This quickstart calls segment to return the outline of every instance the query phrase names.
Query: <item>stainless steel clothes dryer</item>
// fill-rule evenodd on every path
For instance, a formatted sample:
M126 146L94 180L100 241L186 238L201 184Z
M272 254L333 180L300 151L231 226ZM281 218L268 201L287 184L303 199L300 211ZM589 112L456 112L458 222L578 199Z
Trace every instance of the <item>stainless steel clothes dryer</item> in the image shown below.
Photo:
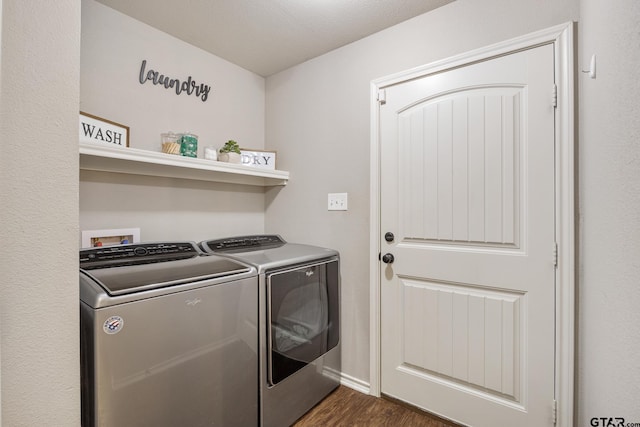
M230 259L202 253L194 242L147 243L80 250L80 282L82 413L82 425L86 427L159 426L256 426L259 422L258 389L257 273L254 267Z
M261 425L265 427L278 427L289 426L338 386L341 368L339 335L340 323L340 289L339 256L337 251L313 246L287 243L278 235L260 235L227 238L200 242L204 251L231 258L255 266L259 274L260 376L260 399Z

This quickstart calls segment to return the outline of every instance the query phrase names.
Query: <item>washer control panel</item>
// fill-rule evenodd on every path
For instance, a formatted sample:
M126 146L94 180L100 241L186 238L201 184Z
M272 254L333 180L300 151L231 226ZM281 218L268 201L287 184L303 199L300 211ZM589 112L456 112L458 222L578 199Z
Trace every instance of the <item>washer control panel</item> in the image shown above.
M194 242L170 242L168 243L148 243L110 246L86 249L81 249L79 253L80 268L86 269L112 267L175 260L189 258L201 255L201 253Z

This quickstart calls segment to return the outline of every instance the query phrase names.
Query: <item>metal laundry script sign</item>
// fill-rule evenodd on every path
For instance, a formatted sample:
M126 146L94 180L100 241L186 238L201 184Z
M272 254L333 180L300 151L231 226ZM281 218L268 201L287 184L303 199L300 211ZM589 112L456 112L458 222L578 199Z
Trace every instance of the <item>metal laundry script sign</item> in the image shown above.
M140 84L144 84L149 81L156 85L162 86L166 89L171 89L175 90L176 95L180 95L184 93L188 95L193 95L199 98L204 102L207 101L211 86L201 83L199 84L189 75L185 81L167 76L151 68L147 70L147 61L143 59L139 73L139 80Z

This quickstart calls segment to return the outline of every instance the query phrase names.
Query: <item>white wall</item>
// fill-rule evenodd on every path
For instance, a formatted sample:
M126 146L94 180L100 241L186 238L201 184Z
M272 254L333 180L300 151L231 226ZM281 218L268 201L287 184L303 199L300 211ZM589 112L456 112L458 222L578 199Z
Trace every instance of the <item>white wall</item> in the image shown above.
M273 76L267 78L267 146L278 151L282 168L291 171L291 182L275 198L268 195L266 225L268 231L280 232L290 240L305 241L338 249L342 256L342 320L343 369L346 374L367 383L369 379L369 208L370 80L394 73L578 18L578 0L551 1L529 0L459 0L443 7ZM349 212L326 212L327 192L349 192Z
M141 240L150 241L164 241L187 240L200 241L205 239L246 234L258 234L264 232L264 189L260 187L214 183L210 182L85 171L80 172L80 224L81 230L141 227Z
M0 54L0 133L3 139L0 154L0 206L1 213L0 244L0 317L2 358L0 368L2 382L0 391L2 426L78 426L80 421L77 233L78 227L78 210L77 114L79 98L80 4L76 0L43 1L2 0L2 50Z
M203 145L220 146L230 139L238 141L242 147L259 148L264 147L264 78L206 52L92 0L82 0L81 85L81 109L86 112L113 120L131 127L131 147L156 151L160 151L160 134L167 131L194 132L199 136L199 157L203 157ZM146 71L153 69L173 78L185 80L190 76L197 82L212 86L206 102L184 92L177 96L174 89L166 89L149 81L140 85L139 78L142 60L147 60Z
M578 76L580 100L580 142L579 146L580 246L578 344L578 385L579 407L577 426L588 426L592 417L624 417L627 422L640 423L640 362L640 281L640 79L640 3L635 0L608 2L597 0L581 0L580 43L580 65L587 70L591 54L597 54L597 79L590 79L585 73Z
M82 0L82 25L80 107L82 111L130 126L130 147L160 152L160 134L169 131L179 132L190 131L199 136L199 157L203 158L203 147L210 145L219 147L230 138L238 141L243 148L264 148L265 92L263 78L92 0ZM227 184L82 171L80 177L80 229L85 230L140 227L142 240L152 241L169 240L196 240L248 233L264 232L264 192L262 188ZM139 83L142 59L147 61L145 71L154 70L172 78L186 80L190 75L196 82L212 86L206 101L184 92L178 95L172 90L151 82Z

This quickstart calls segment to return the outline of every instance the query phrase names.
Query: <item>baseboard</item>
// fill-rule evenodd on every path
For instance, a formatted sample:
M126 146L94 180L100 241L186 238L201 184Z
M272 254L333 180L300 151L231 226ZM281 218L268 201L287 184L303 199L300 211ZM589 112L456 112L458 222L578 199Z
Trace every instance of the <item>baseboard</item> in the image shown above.
M365 394L370 395L370 384L367 382L351 376L343 373L340 373L340 384Z
M354 377L344 373L338 371L330 367L326 366L323 369L323 374L333 379L338 382L342 385L350 388L359 392L369 395L370 393L370 384L367 382Z

